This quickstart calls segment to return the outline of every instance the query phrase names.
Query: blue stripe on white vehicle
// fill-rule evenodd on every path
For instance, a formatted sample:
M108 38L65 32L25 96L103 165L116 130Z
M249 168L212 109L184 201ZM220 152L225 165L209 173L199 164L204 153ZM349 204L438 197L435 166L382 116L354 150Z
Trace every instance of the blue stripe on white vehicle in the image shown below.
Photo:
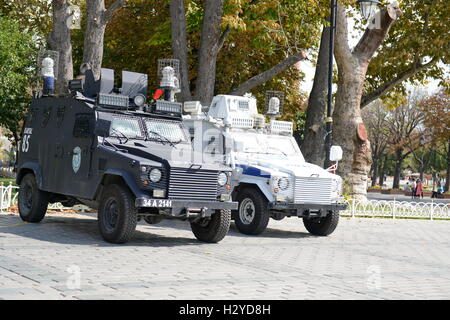
M272 175L268 172L252 166L240 164L236 164L236 166L237 166L243 169L243 170L242 174L247 175L253 176L266 178L270 178L271 176Z

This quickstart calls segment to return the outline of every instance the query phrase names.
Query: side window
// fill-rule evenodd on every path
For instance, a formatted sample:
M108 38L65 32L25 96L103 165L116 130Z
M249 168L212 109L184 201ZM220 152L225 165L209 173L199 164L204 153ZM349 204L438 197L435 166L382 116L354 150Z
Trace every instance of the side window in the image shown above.
M73 137L78 138L88 138L92 136L93 134L94 121L92 113L80 113L75 115L75 121L73 131Z

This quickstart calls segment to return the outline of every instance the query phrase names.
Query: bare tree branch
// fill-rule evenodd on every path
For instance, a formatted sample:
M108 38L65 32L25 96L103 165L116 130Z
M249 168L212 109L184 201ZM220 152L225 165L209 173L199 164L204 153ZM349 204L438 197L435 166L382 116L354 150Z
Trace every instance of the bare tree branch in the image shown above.
M263 83L271 79L280 73L288 69L298 62L307 58L305 51L300 51L302 52L293 55L287 58L281 62L270 69L262 73L255 76L243 83L237 88L233 90L230 94L233 95L242 95L246 92Z
M219 52L222 48L231 30L229 26L227 26L225 30L223 32L217 43L216 48L217 52Z
M127 0L117 0L109 6L104 12L102 18L102 22L105 24L109 23L112 18L112 17L117 10L123 7L126 1Z
M373 56L376 51L380 46L384 40L390 28L394 23L402 14L397 2L393 2L386 7L381 10L377 12L372 21L357 45L353 51L353 54L364 61L369 61Z
M381 85L376 89L369 93L363 96L361 102L361 108L366 106L383 95L396 86L409 78L422 71L434 65L438 62L438 59L434 58L432 60L425 64L420 63L420 59L415 62L410 68L401 73L396 77L390 81L385 83Z

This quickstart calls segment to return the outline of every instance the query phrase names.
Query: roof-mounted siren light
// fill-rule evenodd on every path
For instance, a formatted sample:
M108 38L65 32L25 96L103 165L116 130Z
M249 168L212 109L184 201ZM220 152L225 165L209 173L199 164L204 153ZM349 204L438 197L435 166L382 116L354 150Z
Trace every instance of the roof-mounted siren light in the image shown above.
M200 101L188 101L184 102L184 112L191 115L200 115L202 112L202 106Z
M281 116L283 110L284 102L284 92L280 91L267 91L266 94L265 105L266 103L266 110L265 115L274 118Z
M180 69L179 67L180 63L178 59L158 59L158 79L160 84L160 88L164 91L164 100L174 102L175 100L175 94L181 92L180 87Z
M43 95L52 95L54 90L54 81L58 78L59 62L59 52L50 50L39 50L37 60L37 64L38 78L43 78Z

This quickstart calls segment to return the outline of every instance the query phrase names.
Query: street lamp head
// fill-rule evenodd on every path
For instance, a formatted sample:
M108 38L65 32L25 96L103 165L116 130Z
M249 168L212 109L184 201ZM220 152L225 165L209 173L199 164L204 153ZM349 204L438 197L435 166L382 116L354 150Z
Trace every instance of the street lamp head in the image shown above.
M376 0L359 0L357 1L360 6L360 10L361 14L365 20L367 20L373 16L373 15L376 11L378 7L378 4L380 4L380 1Z

